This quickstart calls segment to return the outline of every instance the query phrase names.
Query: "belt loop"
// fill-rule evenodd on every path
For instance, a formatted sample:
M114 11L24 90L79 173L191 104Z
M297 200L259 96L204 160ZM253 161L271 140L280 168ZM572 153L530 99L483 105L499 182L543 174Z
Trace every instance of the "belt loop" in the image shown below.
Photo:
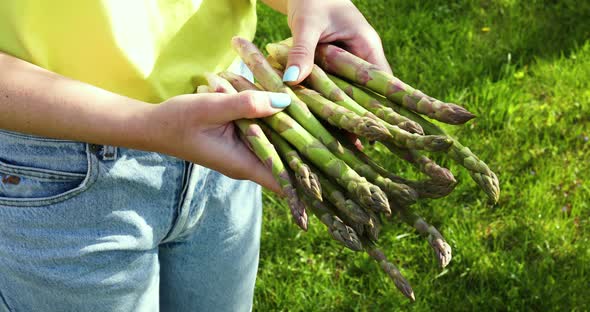
M100 153L99 153L103 160L108 161L112 161L116 160L117 156L117 147L108 145L103 145L101 149Z
M117 159L117 152L118 150L116 146L104 145L90 144L90 150L97 155L97 157L101 159L102 160L108 161L112 161Z

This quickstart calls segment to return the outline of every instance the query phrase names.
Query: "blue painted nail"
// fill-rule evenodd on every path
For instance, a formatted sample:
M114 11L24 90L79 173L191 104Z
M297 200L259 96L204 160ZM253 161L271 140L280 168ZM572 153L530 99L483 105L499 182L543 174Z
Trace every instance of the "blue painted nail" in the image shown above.
M286 82L292 82L297 80L300 74L300 70L298 66L290 66L284 73L283 77L283 81Z
M274 108L284 108L290 105L291 103L291 98L288 94L284 93L275 93L269 92L269 97L271 102L271 106Z

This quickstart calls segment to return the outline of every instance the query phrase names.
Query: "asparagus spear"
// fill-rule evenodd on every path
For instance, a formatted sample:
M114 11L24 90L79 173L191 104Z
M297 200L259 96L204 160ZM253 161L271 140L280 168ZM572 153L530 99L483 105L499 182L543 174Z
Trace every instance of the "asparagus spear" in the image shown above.
M305 231L307 231L308 220L305 207L298 197L293 184L291 178L273 145L270 142L263 132L258 121L246 119L241 119L234 121L240 132L244 141L261 161L272 170L273 175L281 187L282 191L286 197L293 217L296 224ZM197 88L197 92L203 92L212 91L231 94L237 92L229 82L222 78L214 74L209 73L205 75L209 84L209 88L201 87Z
M369 209L373 209L381 211L385 205L389 206L386 198L377 187L373 185L353 170L343 161L330 152L326 147L283 111L276 114L262 119L276 132L289 142L299 151L326 174L332 177L349 192L358 199L361 205Z
M401 184L396 184L388 179L385 179L381 177L367 165L363 163L357 158L354 156L353 152L345 148L320 124L324 132L322 137L329 138L330 141L326 140L322 141L322 143L328 141L330 149L335 155L338 155L342 158L346 159L348 164L352 164L356 167L352 168L357 171L362 175L368 178L380 187L382 187L387 193L393 197L400 198L395 190L401 189L403 192L405 186ZM247 90L255 88L253 84L242 77L228 72L220 74L233 84L238 90ZM410 196L417 196L414 190L408 190L411 192ZM412 201L403 200L404 197L400 197L402 198L401 202L407 203L411 203ZM389 214L391 210L384 210L385 213Z
M368 166L354 156L352 152L342 147L340 143L333 137L313 115L305 104L287 87L283 84L280 76L275 72L259 50L248 40L237 37L232 41L234 47L251 70L264 88L271 91L289 93L292 98L291 105L286 109L304 128L315 136L322 143L329 148L331 152L344 161L354 170L366 177L378 186L373 192L381 198L381 206L374 205L373 209L387 213L391 212L388 201L383 191L400 202L405 204L409 204L415 202L417 195L415 191L408 186L394 182L380 176Z
M304 204L300 201L290 177L278 154L271 143L267 139L262 130L255 120L241 119L235 121L244 139L248 144L251 149L266 166L272 169L273 175L281 187L282 191L287 198L291 212L296 224L305 231L307 231L308 220Z
M452 103L445 103L424 95L421 91L418 91L392 75L381 70L375 66L356 56L338 47L328 44L320 44L316 51L316 63L329 72L355 82L383 95L397 103L414 111L428 116L437 120L451 124L463 124L475 116L464 108Z
M355 152L359 158L369 165L380 174L385 177L387 177L393 181L399 182L413 187L418 193L421 198L439 198L450 194L455 187L457 183L453 181L442 181L435 179L430 179L422 181L411 181L395 175L380 165L370 157L361 151L357 150Z
M214 90L207 85L199 85L196 90L195 93L211 93L215 92Z
M300 191L300 196L308 209L310 209L315 216L323 223L327 226L329 232L332 237L346 247L354 251L362 251L363 249L362 243L354 229L346 225L339 217L335 215L334 211L329 203L320 201L314 198L308 196L304 193Z
M259 124L262 130L286 162L294 174L298 184L303 192L309 196L320 201L323 201L322 193L322 189L319 178L309 165L306 164L294 148L277 133L264 124Z
M320 173L318 177L322 186L323 197L333 204L336 208L338 215L342 217L345 221L349 220L352 222L345 222L350 225L356 224L367 225L371 224L371 220L368 214L371 210L365 211L352 200L347 197L344 191Z
M368 94L359 88L333 75L327 74L328 78L337 86L339 90L348 96L358 104L390 124L395 125L411 133L424 134L422 127L417 123L406 117L396 112L389 107L385 106ZM313 79L317 79L314 76L310 75Z
M361 116L365 116L367 114L372 117L368 120L373 120L384 128L389 132L389 136L375 137L376 140L383 141L388 141L389 138L393 143L405 148L424 149L432 151L447 150L452 143L453 142L444 136L424 136L408 132L396 126L390 124L380 119L352 100L350 101L340 101L339 104L343 106L343 108L348 109ZM295 92L309 106L313 108L311 104L316 104L311 101L309 96L303 92ZM315 69L321 70L316 65L312 71L312 76ZM334 90L340 90L335 84L334 86ZM334 92L328 93L324 94L334 94ZM340 127L351 132L350 130ZM327 77L326 79L331 82Z
M400 216L404 222L412 226L420 233L428 236L428 241L435 252L439 265L443 268L448 265L452 258L452 251L450 245L446 242L444 238L434 226L430 225L421 217L414 212L408 207L399 207Z
M390 151L399 157L407 161L423 173L432 179L450 185L455 184L456 181L451 171L446 168L440 166L431 159L421 154L414 150L400 148L397 146L388 142L382 142Z
M311 88L319 92L325 97L330 100L357 113L357 114L375 119L379 118L386 122L396 126L411 133L423 134L421 127L416 123L377 102L379 109L370 109L355 99L354 100L345 93L329 79L327 75L319 66L314 65L310 74L305 81ZM288 53L290 47L288 43L283 42L281 43L269 43L266 48L270 55L267 59L271 62L272 66L281 70L286 66ZM372 103L377 101L369 97L372 101L368 101L364 103ZM358 104L361 104L360 108Z
M389 204L386 197L378 187L374 186L352 169L343 161L330 152L325 146L288 115L282 112L276 114L263 119L271 128L284 138L320 169L328 175L332 177L349 192L358 199L360 204L369 209L374 209L378 211L384 211L385 206L389 211ZM237 75L225 72L222 75L229 78L230 83L241 91L256 89L256 87L244 78Z
M415 301L415 296L412 288L408 281L402 276L400 272L394 264L388 261L385 255L376 245L369 242L363 241L365 247L365 251L379 264L381 268L393 281L395 285L401 293L412 301Z
M402 119L407 120L407 123L416 124L396 113L391 109L379 104L380 108L374 111L382 113L381 116L387 118L385 121L379 118L365 108L354 101L335 84L320 67L314 64L311 73L305 81L313 88L329 99L361 116L368 117L380 121L383 126L389 130L391 136L376 139L382 141L391 137L393 142L401 147L434 151L446 150L453 142L444 136L423 136L408 132L397 126L392 125L389 121L398 122L394 117L398 116ZM286 63L286 54L288 51L288 47L280 44L270 44L266 47L272 55L277 56L273 59L284 66ZM309 97L296 91L297 95L317 113L317 109L310 105ZM383 114L383 112L389 112L389 114ZM350 132L354 133L356 132L346 129Z
M364 137L372 141L377 140L386 140L392 137L387 128L375 119L360 116L344 107L338 105L323 97L316 91L305 88L301 86L293 87L295 93L314 113L327 121L334 126L343 129L360 137Z
M419 123L428 134L445 135L453 140L453 144L447 152L450 157L459 164L468 170L473 180L483 189L486 194L494 203L498 201L500 192L499 181L495 173L467 147L463 146L458 140L453 138L447 134L441 128L418 115L402 107L395 105L390 105L397 111L407 117Z
M369 239L374 242L378 241L379 236L382 226L381 220L377 214L372 211L368 211L367 213L368 213L370 220L370 224L364 225L364 232Z

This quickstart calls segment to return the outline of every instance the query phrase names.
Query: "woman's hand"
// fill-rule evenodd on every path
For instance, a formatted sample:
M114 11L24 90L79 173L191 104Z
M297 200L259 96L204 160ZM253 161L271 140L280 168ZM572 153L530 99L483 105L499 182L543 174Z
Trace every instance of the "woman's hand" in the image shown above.
M294 39L293 47L290 51L288 65L283 80L292 84L298 84L310 73L314 60L314 53L318 43L338 42L342 47L354 54L378 66L386 71L392 72L384 54L380 37L350 0L345 0L290 0L287 5L288 22ZM266 1L275 8L281 8L276 1Z
M151 134L154 138L151 144L155 150L184 159L220 172L232 178L251 180L277 193L281 192L278 184L274 178L270 169L265 166L249 149L245 143L240 139L237 128L232 121L243 118L257 118L272 115L290 104L290 98L287 94L256 91L247 91L232 95L219 93L182 95L174 97L154 107L148 115L146 120L153 125Z

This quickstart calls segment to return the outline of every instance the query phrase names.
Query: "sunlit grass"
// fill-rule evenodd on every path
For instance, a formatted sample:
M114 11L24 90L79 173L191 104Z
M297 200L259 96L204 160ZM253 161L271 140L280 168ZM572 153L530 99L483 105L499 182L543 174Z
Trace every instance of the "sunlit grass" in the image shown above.
M439 228L453 247L454 259L445 271L440 270L426 241L407 226L396 224L389 226L381 239L384 248L413 286L418 300L412 304L402 297L374 262L362 254L342 249L329 238L322 224L313 218L308 233L301 233L292 222L286 207L270 195L265 195L261 261L255 296L255 310L315 311L470 310L534 310L585 311L590 309L590 161L590 25L590 4L586 1L426 1L368 0L355 2L382 36L385 49L397 76L434 96L463 104L479 117L463 127L445 127L491 166L500 178L502 191L499 205L491 206L464 170L441 155L430 155L452 170L461 183L451 195L443 199L421 203L416 206L422 215ZM260 22L257 40L259 45L289 36L285 18L259 7ZM402 162L388 156L384 150L376 149L371 154L389 167L407 176L415 176L414 170Z

